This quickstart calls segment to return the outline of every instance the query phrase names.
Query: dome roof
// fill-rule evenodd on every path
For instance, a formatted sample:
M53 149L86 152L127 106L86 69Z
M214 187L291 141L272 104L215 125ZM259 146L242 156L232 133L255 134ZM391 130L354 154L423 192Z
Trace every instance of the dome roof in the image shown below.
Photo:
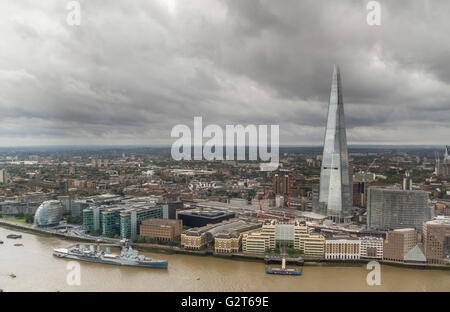
M63 215L63 208L59 200L51 200L50 201L46 201L42 203L36 211L35 216L35 224L39 226L46 226L58 224L61 220Z

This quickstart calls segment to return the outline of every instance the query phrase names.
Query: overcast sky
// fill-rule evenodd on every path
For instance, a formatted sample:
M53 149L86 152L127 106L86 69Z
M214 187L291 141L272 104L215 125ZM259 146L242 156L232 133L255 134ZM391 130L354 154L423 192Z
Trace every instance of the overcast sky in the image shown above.
M350 144L450 144L450 0L381 0L381 26L368 26L366 0L144 0L140 1L92 0L81 1L81 26L69 26L66 21L68 12L65 0L2 0L0 4L0 146L64 144L171 144L170 131L177 123L192 126L194 116L202 116L205 124L280 124L280 144L301 145L322 145L333 66L337 62L341 69L348 140Z

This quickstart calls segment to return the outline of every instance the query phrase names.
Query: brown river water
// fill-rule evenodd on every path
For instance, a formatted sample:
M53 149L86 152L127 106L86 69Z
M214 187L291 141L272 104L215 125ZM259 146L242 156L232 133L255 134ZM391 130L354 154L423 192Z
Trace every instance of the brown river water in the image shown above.
M381 265L381 286L369 286L365 280L369 271L364 264L335 266L329 265L305 265L301 276L277 276L265 274L265 263L258 262L224 259L210 256L205 257L189 255L142 253L156 259L167 259L170 267L166 270L125 267L84 262L79 262L81 266L80 285L68 285L67 276L71 271L67 267L70 261L53 257L52 248L69 246L71 242L51 237L22 233L23 239L6 239L6 235L19 232L0 227L0 240L5 241L0 247L0 288L4 291L181 291L299 291L450 291L450 270L426 270L405 268L385 265ZM17 243L23 243L22 247L13 246ZM9 277L11 273L16 275L16 278Z

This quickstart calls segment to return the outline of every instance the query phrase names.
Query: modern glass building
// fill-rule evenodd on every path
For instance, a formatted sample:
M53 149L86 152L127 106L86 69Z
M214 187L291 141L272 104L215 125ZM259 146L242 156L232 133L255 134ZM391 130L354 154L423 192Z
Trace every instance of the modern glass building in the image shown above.
M46 201L41 204L36 211L35 216L34 223L38 226L46 226L57 225L62 220L63 212L63 207L60 201L56 200L49 200L51 201Z
M163 206L155 206L157 207L135 209L131 209L120 212L120 235L122 238L135 239L140 231L140 224L143 220L155 218L156 219L161 219L163 216Z
M88 233L101 229L101 225L100 208L98 207L90 207L83 210L83 230Z
M370 187L368 193L368 211L367 222L369 227L375 229L386 230L406 228L414 228L418 230L422 230L423 222L427 221L431 219L431 209L428 204L428 195L425 191L413 190L406 190L378 187Z
M121 210L117 209L109 209L105 211L102 211L101 215L102 221L102 235L119 234L120 232L120 214Z
M318 204L314 208L314 212L327 215L336 222L346 222L351 215L352 201L350 190L350 181L348 157L346 133L344 114L343 99L339 67L335 66L332 79L332 84L328 112L328 117L324 141L323 154L320 181L319 199Z

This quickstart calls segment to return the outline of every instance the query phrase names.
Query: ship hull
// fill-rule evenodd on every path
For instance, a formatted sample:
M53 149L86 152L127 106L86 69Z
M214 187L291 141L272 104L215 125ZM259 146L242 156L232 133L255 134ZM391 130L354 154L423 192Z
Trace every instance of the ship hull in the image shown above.
M279 270L273 269L275 270L266 270L267 275L268 274L283 275L288 275L297 276L301 275L301 272L297 271L291 271Z
M140 267L147 268L153 268L168 269L168 262L163 260L159 261L147 262L146 263L142 262L131 262L109 259L101 259L93 257L87 257L79 255L70 254L66 254L55 252L54 251L53 255L59 258L64 258L68 259L75 260L90 262L105 264L117 265L122 266Z

